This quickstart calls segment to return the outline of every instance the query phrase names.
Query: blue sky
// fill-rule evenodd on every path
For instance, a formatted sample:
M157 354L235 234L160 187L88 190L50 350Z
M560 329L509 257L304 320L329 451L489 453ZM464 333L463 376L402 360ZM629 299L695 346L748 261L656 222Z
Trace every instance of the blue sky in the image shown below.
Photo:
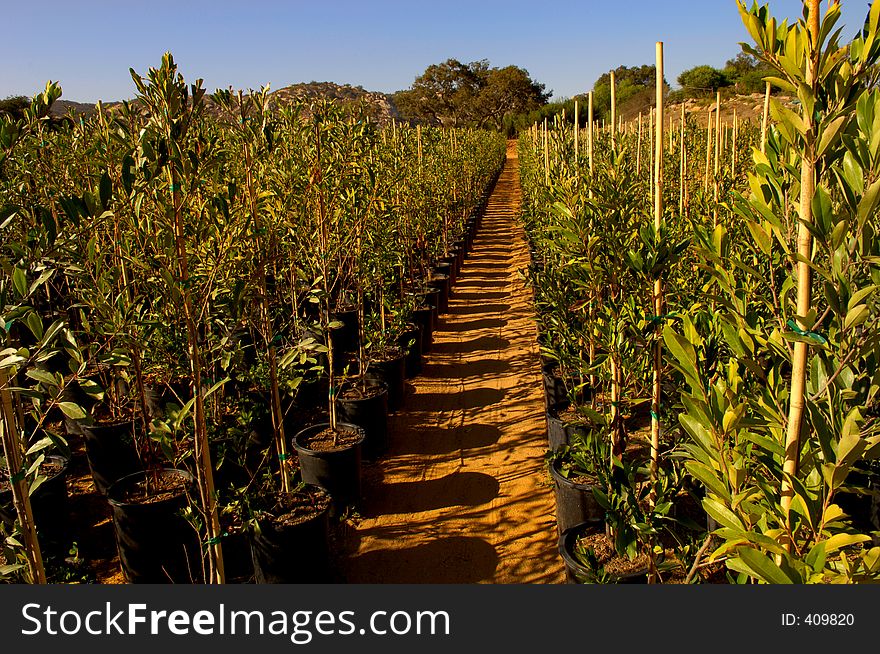
M2 9L5 27L0 49L0 97L15 94L33 95L49 79L60 81L66 99L79 101L116 100L134 96L129 66L142 73L159 63L163 52L170 49L187 79L202 77L209 91L219 87L256 88L268 82L276 89L295 82L328 81L360 85L367 89L389 92L408 87L427 66L451 57L466 62L487 58L493 66L519 65L561 98L588 90L599 75L618 65L634 66L654 62L654 42L665 41L666 79L673 83L682 70L704 63L720 67L739 51L738 43L747 39L734 0L593 0L580 1L452 0L309 1L229 0L169 2L165 0L97 1L15 0ZM867 11L868 0L842 0L845 35L855 34ZM774 16L799 17L802 5L799 0L768 0Z

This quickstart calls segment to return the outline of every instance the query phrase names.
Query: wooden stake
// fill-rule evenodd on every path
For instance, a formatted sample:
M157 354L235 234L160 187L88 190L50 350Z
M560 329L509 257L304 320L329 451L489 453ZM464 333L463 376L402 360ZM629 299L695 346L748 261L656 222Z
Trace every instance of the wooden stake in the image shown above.
M664 103L663 90L664 69L663 42L656 42L656 122L654 177L654 227L659 236L663 221L663 155ZM661 340L658 334L654 346L654 356L651 417L651 480L656 480L659 467L661 385L662 347ZM653 281L653 307L655 316L661 316L663 312L663 280L659 277Z
M421 176L423 160L422 144L421 125L417 125L417 151L419 171Z
M47 584L46 576L31 505L27 480L24 471L22 454L24 450L23 441L18 433L9 382L5 370L0 370L0 417L2 417L2 444L12 490L13 502L21 530L22 539L32 583Z
M736 109L734 109L732 134L731 149L731 178L734 178L736 171L737 147L738 122Z
M710 106L708 110L707 125L706 152L706 162L704 178L704 193L708 191L708 184L711 161L712 125L712 113L714 108Z
M549 138L547 117L544 120L544 158L545 180L545 185L549 187L550 183L549 151Z
M648 142L649 148L649 186L653 192L654 184L655 146L656 135L655 134L655 128L654 109L652 108L649 114L649 119Z
M640 110L638 118L638 126L637 149L637 159L636 163L637 171L637 176L639 176L641 171L641 160L642 136L642 113Z
M575 100L574 109L574 141L575 167L577 168L579 157L579 107L578 100Z
M768 126L771 89L771 85L768 80L765 87L765 93L762 122L761 143L761 150L762 154L766 154L766 146Z
M679 179L679 216L684 216L684 211L685 177L686 177L685 150L684 144L685 138L685 106L682 102L681 107L680 140L680 156Z
M795 318L800 329L806 331L815 327L806 321L812 312L812 276L811 263L813 256L812 236L809 228L813 222L812 206L815 193L816 164L815 159L816 138L814 134L814 115L801 109L807 136L804 154L801 160L800 219L798 224L797 243L799 259L797 263L797 304ZM805 409L806 377L808 366L809 346L803 339L794 343L790 389L790 398L783 463L783 476L781 488L781 509L789 530L791 531L791 507L795 491L790 480L798 475L802 425ZM806 85L811 88L815 98L818 63L821 53L817 52L820 26L820 0L806 0L808 11L807 25L811 36L807 45L808 53L806 64ZM790 553L793 548L792 540L785 538L785 547Z
M719 199L720 161L721 137L721 96L720 91L716 91L715 138L714 181L714 198L713 221L713 225L717 225L718 211L717 207Z
M611 137L612 149L615 149L616 145L615 137L617 121L616 120L617 113L616 112L616 86L615 71L610 71L611 115Z
M593 91L588 92L588 146L589 164L590 180L592 181L594 162L593 149L593 136L594 114ZM590 197L592 197L593 191L591 182L590 191Z

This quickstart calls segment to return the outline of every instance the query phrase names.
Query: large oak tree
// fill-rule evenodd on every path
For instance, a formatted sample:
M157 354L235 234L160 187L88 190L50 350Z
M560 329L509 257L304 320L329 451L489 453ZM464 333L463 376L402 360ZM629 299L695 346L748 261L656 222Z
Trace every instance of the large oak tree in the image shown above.
M456 127L468 126L501 128L504 116L533 110L546 103L551 93L545 92L545 85L532 80L528 72L516 66L492 68L487 60L464 64L454 59L450 59L443 63L429 66L424 73L418 76L410 89L394 94L394 101L403 118L429 124Z

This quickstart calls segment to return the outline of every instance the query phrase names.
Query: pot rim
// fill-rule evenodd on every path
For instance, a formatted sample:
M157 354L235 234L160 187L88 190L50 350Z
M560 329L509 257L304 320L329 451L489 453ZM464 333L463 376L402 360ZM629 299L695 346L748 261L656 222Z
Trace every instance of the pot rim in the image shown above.
M339 447L327 450L314 450L306 446L299 443L299 439L305 434L319 428L319 431L331 427L329 422L316 423L306 427L295 434L291 440L292 445L297 452L301 451L319 456L326 454L330 454L342 452L361 446L366 438L366 433L364 429L351 423L337 421L337 426L345 427L355 431L358 435L357 441L352 444Z
M140 470L121 477L107 488L106 497L111 506L117 506L121 507L128 506L143 506L143 503L133 502L126 502L112 496L117 492L126 484L138 477L144 477L150 472L145 470ZM166 473L173 473L183 477L187 486L191 486L195 484L196 480L194 476L188 471L180 468L162 467L159 472Z

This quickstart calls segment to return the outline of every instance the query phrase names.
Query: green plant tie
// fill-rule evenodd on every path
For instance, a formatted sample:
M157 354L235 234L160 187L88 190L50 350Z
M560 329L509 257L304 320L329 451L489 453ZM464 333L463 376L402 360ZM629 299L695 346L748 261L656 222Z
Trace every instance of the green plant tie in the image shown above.
M819 334L808 330L801 329L794 319L789 319L787 326L791 328L796 333L799 335L804 336L818 343L823 345L827 344L827 340Z
M337 390L335 387L331 387L329 390L330 397L332 397L336 396L337 392Z
M651 418L659 421L660 419L660 417L655 411L651 410L650 412Z
M15 484L25 480L26 474L24 470L21 470L11 476L11 483Z
M652 315L648 317L649 322L653 324L658 324L678 315L678 312L672 312L664 314L658 316Z
M278 332L272 339L270 343L271 344L273 344L278 343L282 341L282 334Z
M178 185L173 184L169 184L169 189L172 193L176 191L180 190L180 186Z
M221 543L221 539L230 535L226 532L223 533L215 537L210 538L206 541L205 541L207 545L217 545Z
M279 453L277 458L281 461L285 461L289 459L290 455L287 453Z

